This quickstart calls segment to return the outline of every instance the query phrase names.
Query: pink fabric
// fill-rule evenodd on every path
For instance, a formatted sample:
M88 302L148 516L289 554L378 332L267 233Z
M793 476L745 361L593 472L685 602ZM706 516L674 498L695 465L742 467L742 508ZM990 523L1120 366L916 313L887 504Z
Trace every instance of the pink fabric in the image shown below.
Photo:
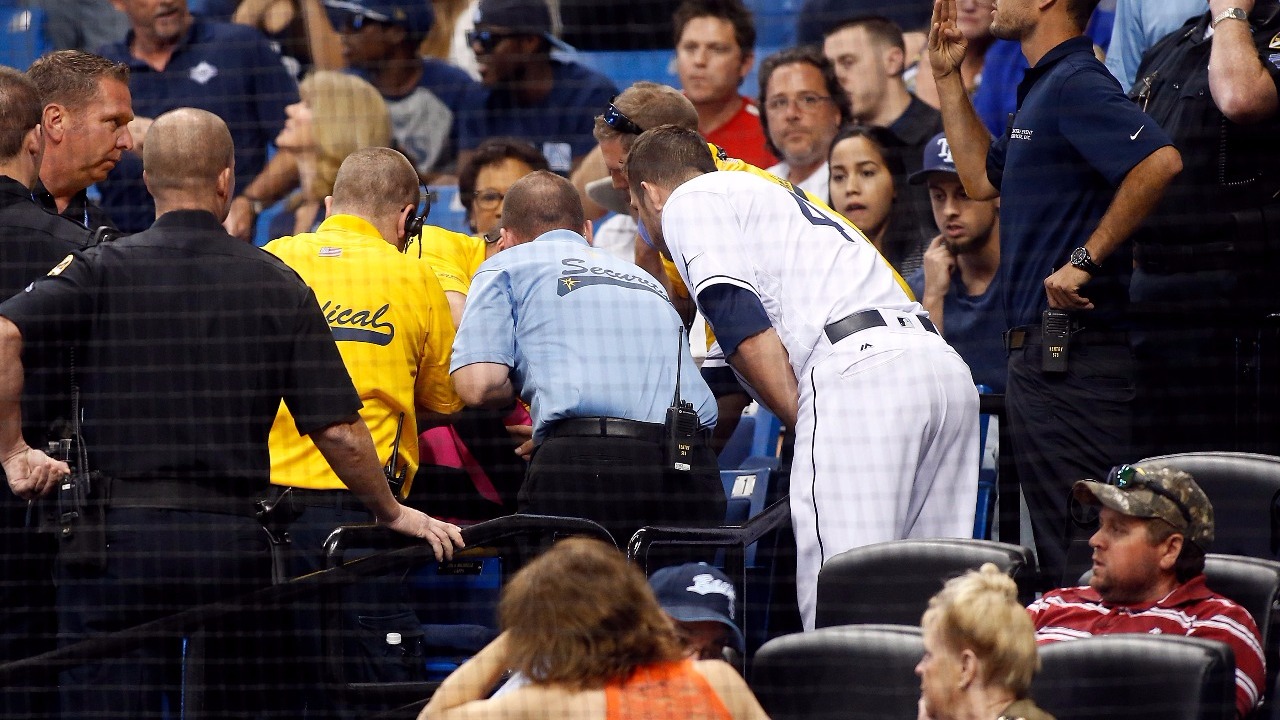
M422 433L419 438L420 464L431 464L462 469L467 473L478 493L486 499L500 506L502 498L484 471L451 425L434 427ZM522 403L517 403L515 408L502 420L505 426L532 424L531 417Z

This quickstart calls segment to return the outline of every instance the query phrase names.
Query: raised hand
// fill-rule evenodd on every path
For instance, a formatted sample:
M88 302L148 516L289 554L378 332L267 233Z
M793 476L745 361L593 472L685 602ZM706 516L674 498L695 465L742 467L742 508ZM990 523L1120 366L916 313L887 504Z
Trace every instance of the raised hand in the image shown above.
M966 55L967 49L967 41L956 24L957 12L954 0L935 0L928 40L928 55L934 78L941 79L957 71Z

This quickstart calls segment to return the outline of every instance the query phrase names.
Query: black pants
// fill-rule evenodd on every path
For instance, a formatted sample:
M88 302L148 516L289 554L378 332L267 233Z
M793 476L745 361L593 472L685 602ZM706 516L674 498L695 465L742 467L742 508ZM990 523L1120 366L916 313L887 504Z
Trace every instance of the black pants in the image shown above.
M1136 269L1129 290L1139 324L1132 337L1138 372L1138 401L1135 407L1135 436L1141 456L1198 451L1236 451L1275 454L1280 452L1280 430L1277 426L1275 348L1260 322L1268 308L1280 311L1280 303L1268 303L1265 287L1276 284L1274 276L1265 278L1231 270L1158 274Z
M1126 345L1071 346L1068 372L1049 375L1041 371L1042 346L1037 336L1025 345L1010 352L1006 405L1016 467L1029 510L1042 578L1046 586L1074 585L1080 574L1089 568L1087 548L1078 548L1068 563L1068 549L1075 538L1078 546L1087 540L1088 531L1076 530L1069 511L1070 488L1080 479L1103 479L1112 466L1135 460L1132 454L1131 410L1135 393L1133 360Z
M56 645L56 623L53 575L56 538L52 533L39 533L26 525L28 503L10 492L3 474L0 470L0 557L0 664L35 656L54 649ZM20 684L0 688L0 717L14 719L51 717L54 712L56 674L49 673Z
M58 589L59 640L64 645L137 625L199 605L226 599L269 585L271 574L268 540L258 521L246 516L150 509L112 509L107 512L107 567L99 572L60 567ZM203 704L204 716L226 718L263 717L273 701L275 663L272 649L288 629L259 610L249 609L208 623L201 632L182 637L148 637L126 655L93 660L63 672L59 682L63 718L156 718L177 717L182 705ZM203 678L187 682L183 696L182 672Z
M718 525L724 521L726 501L714 453L700 441L695 447L693 470L685 472L664 469L661 462L662 452L657 442L611 437L586 437L566 436L547 439L540 444L532 457L527 477L519 495L519 512L584 518L597 522L607 529L622 549L636 531L647 524L695 527Z

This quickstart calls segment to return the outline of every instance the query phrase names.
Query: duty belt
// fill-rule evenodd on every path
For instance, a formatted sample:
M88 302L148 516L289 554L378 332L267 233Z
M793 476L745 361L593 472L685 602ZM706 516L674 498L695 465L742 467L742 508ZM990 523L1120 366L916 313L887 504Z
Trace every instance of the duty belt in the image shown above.
M1156 274L1167 274L1185 272L1204 272L1208 271L1262 269L1259 263L1265 258L1261 248L1255 243L1239 243L1232 241L1184 244L1135 243L1133 252L1136 265L1145 272Z
M608 437L661 443L664 438L663 424L643 422L611 417L583 417L567 419L555 422L546 434L548 438L567 437ZM699 431L697 437L705 442L709 433L706 429Z
M834 344L847 337L863 330L875 327L889 327L890 323L879 309L868 309L857 312L826 325L824 330L830 342ZM924 330L937 334L937 330L933 323L925 316L903 313L896 320L905 327L911 327L908 317L912 317L919 322Z
M269 491L265 485L259 492L236 492L242 488L230 489L196 481L171 479L113 478L108 505L112 508L139 508L237 515L249 517L255 517L257 511L256 502Z
M1071 345L1075 347L1105 346L1128 345L1128 332L1091 329L1087 328L1073 328L1070 338ZM1042 338L1042 329L1040 325L1029 325L1010 329L1004 333L1005 349L1009 351L1019 349L1027 345L1038 345Z

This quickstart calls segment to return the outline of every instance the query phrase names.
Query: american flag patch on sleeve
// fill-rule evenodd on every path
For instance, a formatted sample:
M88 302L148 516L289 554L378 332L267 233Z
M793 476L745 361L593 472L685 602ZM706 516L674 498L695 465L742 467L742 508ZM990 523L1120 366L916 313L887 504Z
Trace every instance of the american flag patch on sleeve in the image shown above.
M324 246L320 248L318 255L321 257L341 257L342 253L342 248L329 246Z

